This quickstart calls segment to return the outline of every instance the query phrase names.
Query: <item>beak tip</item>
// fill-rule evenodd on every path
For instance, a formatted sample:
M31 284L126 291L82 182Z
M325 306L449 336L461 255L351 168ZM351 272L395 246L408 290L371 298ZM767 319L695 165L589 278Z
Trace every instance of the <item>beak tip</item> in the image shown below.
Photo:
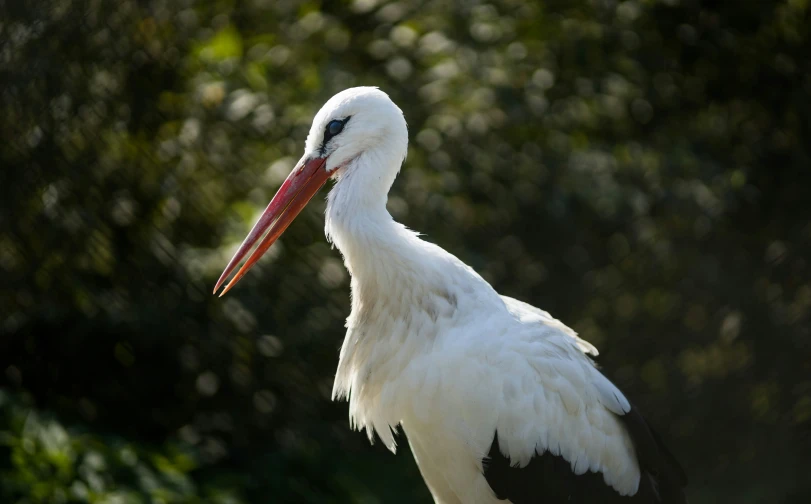
M217 294L217 292L222 286L225 282L229 273L230 273L233 268L231 264L229 265L217 281L211 294Z

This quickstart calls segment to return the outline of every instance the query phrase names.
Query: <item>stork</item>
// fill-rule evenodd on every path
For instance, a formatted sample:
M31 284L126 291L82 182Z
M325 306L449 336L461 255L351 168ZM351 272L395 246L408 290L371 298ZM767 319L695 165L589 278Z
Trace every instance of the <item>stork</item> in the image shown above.
M428 488L437 504L556 503L685 503L686 477L676 460L622 392L598 370L590 356L597 356L596 348L545 311L496 292L480 275L453 255L394 221L386 209L387 195L407 155L408 135L404 114L385 93L374 87L355 87L336 94L315 115L302 156L225 269L214 290L215 294L254 246L259 245L219 295L231 289L278 238L330 177L336 181L327 199L325 234L341 253L351 277L352 304L332 392L333 400L348 399L350 424L373 439L375 432L393 453L398 426L403 429Z

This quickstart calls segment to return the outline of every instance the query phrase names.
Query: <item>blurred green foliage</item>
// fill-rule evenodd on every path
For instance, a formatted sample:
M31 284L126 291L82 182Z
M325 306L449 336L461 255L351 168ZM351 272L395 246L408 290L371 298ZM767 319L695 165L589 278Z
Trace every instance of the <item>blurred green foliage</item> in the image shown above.
M221 488L209 481L203 489L199 489L189 474L200 466L191 447L169 444L160 451L139 446L116 437L94 435L67 429L54 418L44 417L33 409L24 397L14 397L0 391L0 412L5 430L0 430L0 449L10 462L10 466L0 474L3 482L0 493L5 502L36 503L76 503L80 502L133 504L156 503L194 504L204 502L215 504L239 504L243 502L231 488Z
M401 1L198 0L5 2L0 20L0 188L0 373L12 395L3 395L2 496L11 502L68 502L116 492L134 502L214 502L215 492L236 502L425 502L428 497L406 447L395 458L347 428L346 405L328 402L349 299L347 273L323 237L323 203L315 200L235 291L220 300L209 292L231 254L300 154L312 116L330 95L352 85L379 85L402 107L410 126L411 151L388 203L393 216L476 267L501 292L547 309L601 348L603 368L647 413L688 469L691 502L808 503L811 465L811 168L811 28L808 1L714 2L693 0Z

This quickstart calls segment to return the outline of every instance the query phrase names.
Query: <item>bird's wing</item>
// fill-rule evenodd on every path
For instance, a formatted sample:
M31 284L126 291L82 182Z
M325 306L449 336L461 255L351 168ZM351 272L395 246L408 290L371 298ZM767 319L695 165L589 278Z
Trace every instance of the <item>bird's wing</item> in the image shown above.
M528 324L535 322L558 329L562 334L572 338L583 353L597 357L599 353L597 349L589 342L580 338L575 331L553 317L547 312L529 304L507 296L501 296L501 297L510 313L523 323Z
M483 463L485 476L498 498L508 498L515 504L526 502L556 502L557 497L562 502L617 502L682 503L684 498L681 487L687 482L677 463L620 390L597 369L587 355L597 351L567 327L543 311L510 298L503 298L509 311L520 323L519 328L503 335L488 353L491 377L502 390L489 394L500 402L492 443Z

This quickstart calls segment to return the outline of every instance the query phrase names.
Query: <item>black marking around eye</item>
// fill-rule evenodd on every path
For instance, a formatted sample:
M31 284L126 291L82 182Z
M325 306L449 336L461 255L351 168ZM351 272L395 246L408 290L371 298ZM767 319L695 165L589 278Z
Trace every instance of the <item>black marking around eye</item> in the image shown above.
M342 132L344 127L351 117L351 115L343 119L336 119L331 121L326 125L322 144L319 150L322 155L326 152L326 146L329 141L335 136L336 136Z

